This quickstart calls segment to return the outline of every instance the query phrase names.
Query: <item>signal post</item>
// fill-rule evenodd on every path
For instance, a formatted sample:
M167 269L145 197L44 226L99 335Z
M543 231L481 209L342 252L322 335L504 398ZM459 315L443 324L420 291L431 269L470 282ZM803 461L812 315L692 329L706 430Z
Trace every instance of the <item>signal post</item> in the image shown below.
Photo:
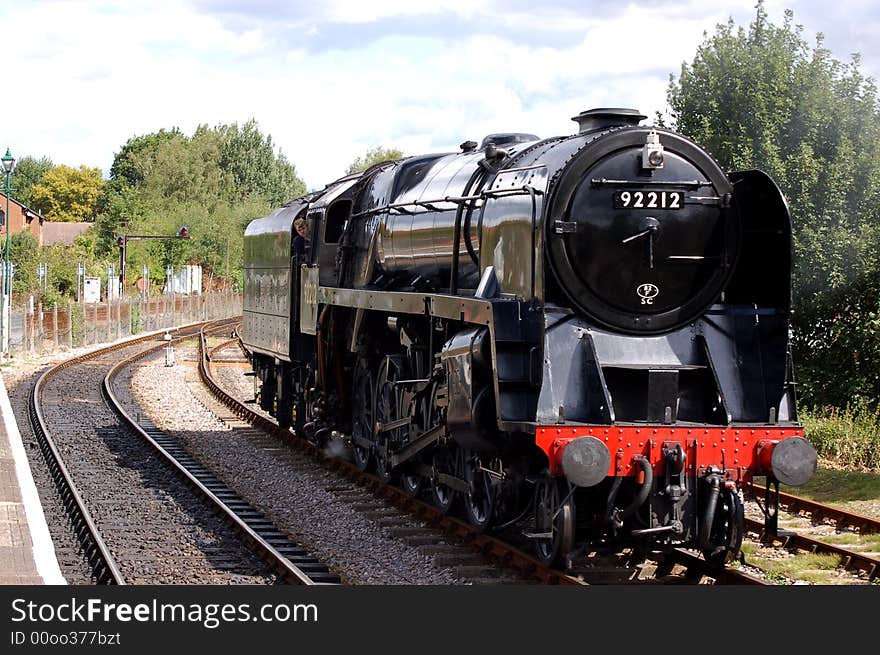
M130 240L178 239L189 239L189 227L184 225L178 231L175 235L138 235L124 234L116 236L116 243L120 250L120 267L119 280L121 288L121 293L124 293L126 281L126 265L127 243Z

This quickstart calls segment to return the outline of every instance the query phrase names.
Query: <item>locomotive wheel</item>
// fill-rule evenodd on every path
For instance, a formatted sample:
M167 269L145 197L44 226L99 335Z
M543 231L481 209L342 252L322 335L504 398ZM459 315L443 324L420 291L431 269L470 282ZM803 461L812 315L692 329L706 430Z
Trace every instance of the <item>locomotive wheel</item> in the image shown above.
M419 456L413 465L402 467L400 482L402 488L409 496L418 497L429 482L418 470L422 468L423 463L431 464L423 456ZM437 386L435 382L427 399L420 402L421 430L427 430L435 426L440 421L437 413L435 404L437 391ZM402 411L408 411L404 407Z
M280 427L286 430L292 426L293 422L293 410L294 406L293 397L293 386L291 376L291 371L287 365L282 364L276 368L276 380L275 387L276 391L275 414L277 420Z
M424 480L421 475L417 472L405 468L401 471L400 478L400 485L404 492L413 497L418 497L423 487Z
M296 434L303 435L303 429L307 422L307 403L305 399L306 390L311 386L312 381L312 377L309 369L302 365L298 365L295 370L295 384L293 392L294 396L293 407L293 424Z
M382 439L374 454L375 464L375 470L376 474L383 482L388 483L392 482L395 477L395 472L390 465L390 454L387 449L387 439ZM385 448L382 447L384 444Z
M473 490L463 496L465 514L468 521L472 526L483 532L491 525L495 511L495 493L490 476L480 469L480 459L475 456L468 456L464 465L464 477L472 486Z
M253 373L253 389L254 401L258 403L261 407L262 403L261 395L262 383L260 377L260 373L259 369L255 365Z
M380 366L376 387L375 418L376 425L389 423L402 417L401 408L402 397L402 388L396 384L398 377L396 367L391 364L390 357L386 357ZM376 463L376 473L386 483L391 482L395 475L390 463L390 458L394 448L399 445L402 427L376 433L377 449L373 452Z
M275 376L274 372L271 368L261 369L260 375L262 379L259 391L259 405L262 410L274 416L275 402Z
M538 559L547 566L560 567L564 565L566 557L574 547L575 539L575 509L573 500L569 495L570 490L568 482L562 478L546 478L538 481L535 493L535 532L541 534L551 534L551 538L541 538L534 540Z
M744 521L744 509L738 493L731 489L725 488L719 498L719 504L716 510L709 546L703 550L704 557L709 564L720 567L736 559L739 555L745 530Z
M353 385L353 398L352 435L372 441L375 441L374 430L375 426L374 415L375 394L371 375L366 361L360 360L355 369ZM368 470L373 462L372 453L372 448L363 446L353 441L352 446L354 463L362 471Z
M456 493L452 488L440 483L434 478L430 483L431 500L434 505L445 514L449 513L455 505ZM440 473L445 473L451 475L455 473L454 460L451 453L448 448L438 448L435 452L433 460L433 467L435 474Z

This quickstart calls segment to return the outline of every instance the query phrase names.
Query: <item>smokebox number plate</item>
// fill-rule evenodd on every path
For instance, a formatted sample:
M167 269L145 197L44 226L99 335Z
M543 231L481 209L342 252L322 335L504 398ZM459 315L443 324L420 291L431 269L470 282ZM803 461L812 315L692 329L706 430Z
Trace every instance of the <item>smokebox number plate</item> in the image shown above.
M613 205L615 209L653 209L676 210L683 208L684 200L683 191L634 190L616 191L613 196Z

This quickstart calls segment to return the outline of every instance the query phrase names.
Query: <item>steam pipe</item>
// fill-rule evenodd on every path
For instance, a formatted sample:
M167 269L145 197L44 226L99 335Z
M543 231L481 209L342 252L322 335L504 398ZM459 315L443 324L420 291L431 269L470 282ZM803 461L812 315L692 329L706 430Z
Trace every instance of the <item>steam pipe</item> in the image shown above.
M616 497L623 480L623 476L617 476L614 480L607 501L605 519L606 523L611 523L615 516L615 503Z
M700 549L705 550L708 546L714 521L714 517L722 482L721 476L715 473L713 473L707 476L706 480L710 486L709 496L705 512L700 527Z
M454 223L453 238L453 247L449 291L450 295L456 295L458 290L458 282L460 251L460 243L462 228L462 218L464 210L464 204L459 204L456 211ZM476 181L483 173L483 168L477 167L468 180L464 188L464 193L467 194Z
M637 461L644 473L644 480L638 493L631 503L623 511L620 517L621 521L630 516L643 504L650 494L653 482L653 470L649 460L645 456L640 456Z
M480 262L471 242L471 221L474 209L474 202L469 202L464 216L463 229L466 249L472 261L477 268L478 272L480 268ZM483 168L478 168L479 175L474 175L469 182L469 186L465 188L465 194L470 195L481 189L487 180L483 173ZM469 188L472 183L473 189Z

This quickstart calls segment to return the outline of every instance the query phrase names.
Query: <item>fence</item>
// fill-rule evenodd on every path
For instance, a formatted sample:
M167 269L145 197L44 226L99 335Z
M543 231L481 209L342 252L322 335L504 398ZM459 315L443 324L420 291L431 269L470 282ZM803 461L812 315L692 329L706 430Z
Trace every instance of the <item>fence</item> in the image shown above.
M119 338L200 321L214 320L241 314L241 295L230 291L195 295L168 295L146 299L132 297L91 304L69 302L65 305L45 308L39 302L33 311L11 313L9 350L11 354L31 354L36 355L58 351L63 349L114 341Z

